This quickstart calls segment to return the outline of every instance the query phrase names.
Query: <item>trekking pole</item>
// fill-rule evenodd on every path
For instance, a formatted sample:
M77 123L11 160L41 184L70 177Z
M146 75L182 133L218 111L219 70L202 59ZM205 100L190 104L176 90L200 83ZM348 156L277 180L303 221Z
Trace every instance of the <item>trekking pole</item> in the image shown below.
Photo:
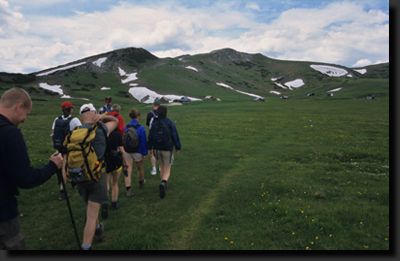
M57 170L57 175L59 180L61 180L61 181L65 195L68 207L71 219L74 229L76 238L78 243L78 247L80 251L81 250L81 246L77 232L74 219L72 213L72 212L69 201L68 194L66 188L66 187L62 174L62 170L61 168ZM57 153L53 155L56 156L59 154Z

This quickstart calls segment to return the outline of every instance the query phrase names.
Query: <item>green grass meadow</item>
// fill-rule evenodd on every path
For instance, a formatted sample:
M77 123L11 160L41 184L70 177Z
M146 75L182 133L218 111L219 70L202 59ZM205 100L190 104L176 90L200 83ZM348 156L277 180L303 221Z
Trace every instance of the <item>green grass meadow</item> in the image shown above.
M333 99L329 100L289 101L276 99L256 104L248 101L206 102L193 102L187 105L168 107L168 117L175 122L182 144L182 150L175 157L165 199L160 199L158 187L161 179L158 174L154 176L150 174L151 164L149 157L145 163L146 186L139 191L136 171L132 176L134 198L127 198L125 194L124 175L119 179L119 210L110 212L107 220L99 219L105 225L104 242L93 241L92 250L389 250L389 98L372 100ZM41 186L28 190L20 190L19 202L20 222L30 250L77 250L78 248L66 201L58 201L59 187L55 175L50 180ZM64 100L56 98L33 101L33 109L26 122L20 125L26 141L32 165L39 168L48 161L50 154L54 152L50 135L52 122L61 112L60 105ZM77 191L68 184L67 189L71 193L70 202L80 241L82 243L85 206ZM141 125L145 125L145 116L153 107L126 99L115 98L113 102L121 105L125 124L129 122L128 112L133 106L142 113ZM80 100L71 100L76 107L73 115L78 116L79 107L86 101ZM101 100L95 104L97 110L102 104Z

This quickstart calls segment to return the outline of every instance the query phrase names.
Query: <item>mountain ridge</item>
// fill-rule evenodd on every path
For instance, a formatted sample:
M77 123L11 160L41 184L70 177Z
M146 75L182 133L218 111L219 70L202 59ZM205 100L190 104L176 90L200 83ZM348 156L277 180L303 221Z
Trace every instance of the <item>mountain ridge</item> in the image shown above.
M293 98L300 99L310 92L323 94L330 90L340 87L349 91L346 98L359 98L366 95L366 91L374 93L378 96L388 96L389 63L368 66L357 68L350 68L339 65L320 62L279 60L267 57L259 53L251 54L237 51L231 48L218 49L205 54L183 55L173 58L159 58L143 48L127 47L87 57L66 64L29 74L14 74L0 73L0 89L8 85L19 85L34 93L38 93L39 83L44 82L55 85L60 85L64 92L72 96L83 96L84 92L98 90L104 87L114 88L120 96L128 98L135 98L129 94L131 89L138 86L147 88L160 94L171 94L191 96L202 98L208 95L219 96L223 99L245 99L227 92L228 88L265 97L278 98L289 95ZM135 74L134 81L126 80L128 74ZM313 64L320 68L328 68L327 72L312 68ZM343 75L337 75L345 70ZM121 75L122 70L126 75Z

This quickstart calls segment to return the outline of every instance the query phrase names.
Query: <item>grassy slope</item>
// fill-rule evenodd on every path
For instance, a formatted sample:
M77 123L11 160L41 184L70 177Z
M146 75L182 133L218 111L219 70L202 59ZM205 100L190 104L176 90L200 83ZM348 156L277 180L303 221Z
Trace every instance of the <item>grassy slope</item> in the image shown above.
M123 177L120 178L120 210L110 213L109 219L101 221L105 224L105 243L93 243L93 249L304 249L389 249L389 122L388 99L364 100L339 100L299 101L271 101L263 103L237 102L198 102L187 105L169 108L168 117L175 121L184 147L173 165L166 198L160 201L158 194L159 177L150 175L150 161L145 162L145 175L148 184L141 190L134 186L134 198L125 198ZM22 190L19 197L20 221L30 249L76 249L77 246L66 203L57 201L58 187L55 177L40 187L29 190ZM35 102L33 111L21 128L25 137L33 165L40 168L53 150L49 134L52 121L60 112L48 108L58 108L62 99L50 99ZM77 191L68 186L71 196L71 203L80 239L82 238L85 207ZM129 99L115 100L123 106L122 116L128 121L127 113L132 105ZM144 115L152 109L147 105L133 104ZM97 107L103 103L95 102Z

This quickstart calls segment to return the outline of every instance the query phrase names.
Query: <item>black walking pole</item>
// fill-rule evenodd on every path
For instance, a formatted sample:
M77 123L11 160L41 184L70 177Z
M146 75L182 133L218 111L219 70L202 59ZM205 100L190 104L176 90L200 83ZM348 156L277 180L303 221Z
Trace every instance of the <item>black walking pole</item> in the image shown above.
M81 246L77 232L75 224L75 221L73 217L72 212L70 205L68 196L65 183L62 174L62 170L61 168L57 170L57 174L59 182L61 181L65 195L69 211L71 219L74 229L76 237L78 243L78 247L80 251L81 250ZM53 155L57 156L59 154L57 153Z

